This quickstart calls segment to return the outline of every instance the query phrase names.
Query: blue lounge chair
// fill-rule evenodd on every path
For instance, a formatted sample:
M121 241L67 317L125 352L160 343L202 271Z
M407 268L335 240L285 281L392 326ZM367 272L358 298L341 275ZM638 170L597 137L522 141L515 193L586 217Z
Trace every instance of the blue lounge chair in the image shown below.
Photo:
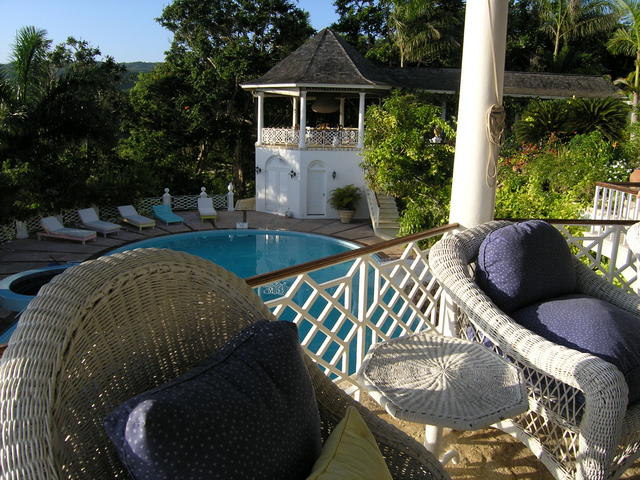
M169 205L154 205L153 208L153 212L155 217L166 224L175 223L183 223L184 219L180 216L174 213Z

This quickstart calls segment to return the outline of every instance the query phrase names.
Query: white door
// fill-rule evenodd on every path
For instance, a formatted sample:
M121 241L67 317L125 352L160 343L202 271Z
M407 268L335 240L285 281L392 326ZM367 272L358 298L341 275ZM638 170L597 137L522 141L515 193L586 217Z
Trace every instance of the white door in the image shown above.
M267 167L265 179L265 205L266 211L283 213L286 211L288 204L288 171L284 168L279 167L276 162L275 168L271 168Z
M308 170L307 183L307 215L326 215L326 171L323 169L313 167Z

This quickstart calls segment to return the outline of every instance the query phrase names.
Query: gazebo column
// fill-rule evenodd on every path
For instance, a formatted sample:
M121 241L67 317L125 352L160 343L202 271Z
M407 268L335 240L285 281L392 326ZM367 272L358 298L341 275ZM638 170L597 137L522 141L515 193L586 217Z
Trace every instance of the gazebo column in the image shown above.
M344 123L345 105L345 98L341 96L339 106L340 104L339 111L339 125L340 127L344 127Z
M257 120L257 137L256 146L261 146L263 142L264 113L264 92L257 92L258 105Z
M365 110L365 93L360 91L359 96L359 102L358 125L358 135L357 148L362 149L364 145L364 130L365 124L364 126Z
M298 107L299 103L299 101L298 97L293 97L292 99L293 105L292 126L292 128L296 128L295 127L298 123L299 111Z
M468 0L466 6L463 52L459 101L457 134L451 199L450 222L457 222L468 228L493 219L495 203L496 180L495 176L498 147L488 139L488 112L493 105L501 105L503 88L508 0Z
M299 148L304 149L306 145L305 141L306 131L306 91L300 91L300 110L299 133Z

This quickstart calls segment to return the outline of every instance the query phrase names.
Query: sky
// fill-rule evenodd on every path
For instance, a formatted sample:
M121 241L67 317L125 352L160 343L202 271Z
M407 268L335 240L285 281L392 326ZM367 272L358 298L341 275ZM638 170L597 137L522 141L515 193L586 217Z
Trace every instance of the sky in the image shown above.
M155 62L162 61L171 41L171 34L155 21L170 0L0 0L0 63L8 63L10 58L10 50L15 38L16 31L23 26L31 25L46 30L54 45L64 41L70 36L87 41L93 46L99 47L103 55L111 55L119 62L131 62L138 61ZM300 8L309 11L312 26L318 31L337 20L332 0L290 0Z

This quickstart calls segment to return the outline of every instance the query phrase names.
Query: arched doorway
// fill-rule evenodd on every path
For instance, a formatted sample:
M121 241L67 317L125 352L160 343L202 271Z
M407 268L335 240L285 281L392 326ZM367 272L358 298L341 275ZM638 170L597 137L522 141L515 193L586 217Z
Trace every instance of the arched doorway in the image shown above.
M326 190L327 186L326 177L326 170L323 162L316 160L309 165L307 172L307 215L326 215Z
M269 212L280 213L286 212L288 205L288 172L290 169L286 162L279 156L273 156L265 163L265 210Z

